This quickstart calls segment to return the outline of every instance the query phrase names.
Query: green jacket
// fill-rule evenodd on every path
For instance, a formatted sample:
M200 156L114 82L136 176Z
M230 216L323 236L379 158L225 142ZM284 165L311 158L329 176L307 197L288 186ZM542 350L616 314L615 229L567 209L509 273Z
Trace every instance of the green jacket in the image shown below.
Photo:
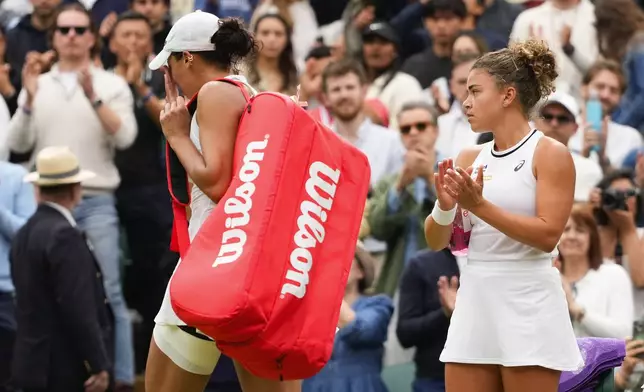
M401 207L399 211L388 213L388 195L398 179L398 175L383 178L375 187L368 209L368 221L373 237L387 244L387 253L375 287L376 293L384 293L393 296L398 287L400 277L404 268L404 255L407 242L407 234L412 227L410 223L410 217L415 217L413 229L417 230L417 249L421 250L427 247L424 234L424 221L431 212L436 199L433 189L429 191L429 200L419 204L414 197L415 191L414 182L406 187L400 195Z

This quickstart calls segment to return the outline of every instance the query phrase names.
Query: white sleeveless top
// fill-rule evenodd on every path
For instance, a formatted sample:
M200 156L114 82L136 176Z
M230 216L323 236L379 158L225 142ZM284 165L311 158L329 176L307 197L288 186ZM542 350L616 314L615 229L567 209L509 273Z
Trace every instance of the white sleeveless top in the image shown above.
M483 195L485 199L502 209L515 214L530 216L536 216L536 179L533 172L533 159L535 150L539 141L544 135L539 131L533 130L514 146L504 151L494 151L494 141L486 143L473 164L474 170L472 177L476 177L477 167L484 165L484 180ZM550 259L550 254L514 240L510 238L471 213L471 219L473 224L468 251L468 261L516 261Z
M193 186L191 188L191 201L190 205L191 211L191 216L189 222L189 236L191 241L194 239L201 226L214 208L216 204L206 195L190 180ZM202 148L200 142L199 126L197 122L197 118L196 113L192 116L190 132L190 139L198 150L202 153ZM225 78L238 81L244 83L251 91L253 96L256 92L248 83L246 77L239 75L230 75Z

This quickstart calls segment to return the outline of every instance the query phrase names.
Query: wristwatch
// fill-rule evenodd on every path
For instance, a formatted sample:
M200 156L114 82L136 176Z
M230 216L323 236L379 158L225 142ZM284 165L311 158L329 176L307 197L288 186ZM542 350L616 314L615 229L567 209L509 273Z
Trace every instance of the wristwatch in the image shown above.
M98 98L93 101L92 102L92 106L94 109L98 109L99 107L103 105L103 101L99 98Z

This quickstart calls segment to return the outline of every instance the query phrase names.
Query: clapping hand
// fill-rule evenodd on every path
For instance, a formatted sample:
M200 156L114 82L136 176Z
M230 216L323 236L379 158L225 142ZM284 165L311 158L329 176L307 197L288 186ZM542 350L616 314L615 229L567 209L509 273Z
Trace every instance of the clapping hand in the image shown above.
M100 37L104 38L108 38L111 34L118 19L118 16L116 12L111 12L104 18L100 25L99 29L99 33Z
M438 165L438 172L434 174L434 180L436 192L437 197L439 206L442 210L447 211L452 210L456 205L456 200L451 194L447 192L447 188L444 181L447 171L453 168L453 159L446 159L439 162Z
M413 182L415 178L421 177L426 179L429 181L433 179L435 160L435 154L420 146L413 147L406 152L404 165L399 178L398 176L397 189L400 191Z
M84 384L85 388L85 392L102 392L106 391L109 386L109 375L105 370L99 373L91 376Z
M479 165L476 175L476 179L471 178L474 168L470 167L466 170L459 167L447 169L443 179L444 184L443 186L447 194L457 201L462 208L467 210L471 210L483 202L483 175L484 167Z
M143 82L142 79L143 63L139 56L135 51L131 51L128 55L126 60L127 64L127 68L126 72L124 76L129 85L137 86Z
M93 83L93 79L88 67L85 67L80 71L78 76L79 82L82 88L85 95L88 99L92 101L95 99Z
M459 284L458 277L454 276L449 279L445 276L440 276L438 283L438 289L440 302L443 309L445 313L450 318L455 308L456 297Z
M16 92L11 82L10 77L10 72L11 68L9 64L0 64L0 94L6 97L12 96Z
M27 57L22 70L22 78L23 86L27 94L27 105L30 106L34 98L37 91L38 85L38 78L42 70L42 66L36 57Z

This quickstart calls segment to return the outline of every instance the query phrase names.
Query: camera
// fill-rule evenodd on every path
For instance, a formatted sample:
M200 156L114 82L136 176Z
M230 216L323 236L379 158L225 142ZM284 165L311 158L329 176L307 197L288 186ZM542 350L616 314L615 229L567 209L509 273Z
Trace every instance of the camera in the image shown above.
M627 211L628 209L626 201L629 197L637 196L637 189L620 190L609 188L602 192L602 196L601 203L602 207L607 210L622 210Z

